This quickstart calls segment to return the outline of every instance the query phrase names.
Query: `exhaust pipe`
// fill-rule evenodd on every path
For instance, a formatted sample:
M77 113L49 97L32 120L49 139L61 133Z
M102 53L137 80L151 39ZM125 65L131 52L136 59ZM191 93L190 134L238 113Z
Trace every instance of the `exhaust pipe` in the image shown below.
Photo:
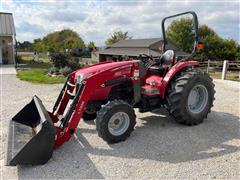
M9 125L8 138L7 151L7 155L5 160L5 164L10 166L23 165L36 165L45 164L51 157L53 152L53 148L56 132L53 122L47 111L43 105L40 99L36 96L34 96L29 104L28 104L10 120Z

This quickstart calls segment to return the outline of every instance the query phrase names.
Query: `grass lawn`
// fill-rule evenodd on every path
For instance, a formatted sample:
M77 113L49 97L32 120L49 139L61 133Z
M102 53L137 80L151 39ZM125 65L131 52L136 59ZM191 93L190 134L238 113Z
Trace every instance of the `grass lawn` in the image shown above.
M33 61L28 59L24 59L21 63L26 65L20 66L17 69L17 77L21 80L27 81L29 82L36 83L51 84L62 83L65 81L65 77L58 76L54 77L51 77L47 75L46 76L47 72L52 65L49 61L46 60L42 62L33 62Z
M227 72L226 78L227 80L240 81L239 76L239 72L235 71L237 72L232 71L234 72ZM209 72L210 76L214 79L221 79L222 72Z
M22 80L34 83L39 83L50 84L63 83L65 79L64 77L52 77L45 75L46 73L46 69L44 69L38 68L40 69L19 70L18 69L17 76L20 80Z

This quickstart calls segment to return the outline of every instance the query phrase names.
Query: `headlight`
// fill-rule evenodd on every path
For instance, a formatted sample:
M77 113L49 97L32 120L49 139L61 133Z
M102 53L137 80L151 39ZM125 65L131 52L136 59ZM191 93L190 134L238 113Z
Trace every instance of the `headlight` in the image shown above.
M86 78L91 76L92 74L93 73L89 73L87 74L83 74L77 77L77 83L79 84Z

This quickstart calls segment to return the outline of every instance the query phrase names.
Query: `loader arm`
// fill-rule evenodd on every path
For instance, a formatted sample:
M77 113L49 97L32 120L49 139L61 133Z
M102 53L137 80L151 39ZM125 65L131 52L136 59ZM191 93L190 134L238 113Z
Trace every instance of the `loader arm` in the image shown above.
M53 107L53 110L51 114L55 116L56 117L60 116L58 115L63 115L64 111L65 110L67 105L69 101L69 99L68 92L73 93L74 87L75 87L74 82L74 73L72 73L66 80L62 89L63 90L61 90L56 102L55 103ZM58 120L53 121L55 122Z

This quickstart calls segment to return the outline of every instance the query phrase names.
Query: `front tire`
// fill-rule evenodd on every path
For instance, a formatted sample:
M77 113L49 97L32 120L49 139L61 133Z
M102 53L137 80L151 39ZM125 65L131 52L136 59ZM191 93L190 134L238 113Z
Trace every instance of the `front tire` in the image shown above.
M109 102L100 109L97 114L96 122L96 126L99 137L103 138L107 143L112 144L110 143L115 143L126 140L130 135L133 130L136 123L136 116L134 111L132 107L127 103L121 100L115 100Z
M203 72L199 70L192 69L181 73L171 84L168 90L168 98L167 96L168 104L168 109L170 113L174 118L176 122L187 125L191 126L192 125L196 125L203 122L204 118L206 118L211 109L213 105L214 97L214 85L211 79L208 74Z

